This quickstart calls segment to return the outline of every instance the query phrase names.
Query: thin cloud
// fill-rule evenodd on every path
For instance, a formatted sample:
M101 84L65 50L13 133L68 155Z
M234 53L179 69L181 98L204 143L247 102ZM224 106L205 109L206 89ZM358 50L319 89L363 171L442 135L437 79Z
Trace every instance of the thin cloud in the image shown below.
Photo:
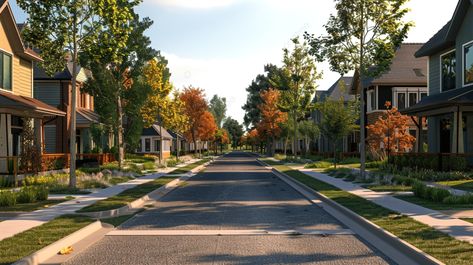
M165 6L178 8L199 9L209 9L229 6L236 2L236 0L148 0L144 2L146 2L160 5Z

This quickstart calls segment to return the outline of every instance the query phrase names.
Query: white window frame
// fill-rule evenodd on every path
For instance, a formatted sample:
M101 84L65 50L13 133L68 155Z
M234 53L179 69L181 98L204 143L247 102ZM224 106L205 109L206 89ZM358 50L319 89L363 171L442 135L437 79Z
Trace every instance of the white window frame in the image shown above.
M428 87L394 87L392 93L393 91L393 98L392 107L395 107L399 109L398 102L398 93L402 93L406 94L405 103L405 108L407 108L411 107L409 103L409 94L417 94L416 103L416 104L420 102L422 93L426 93L428 97L429 91Z
M446 52L440 55L439 66L439 70L440 88L440 93L443 93L443 85L442 64L442 57L449 54L453 52L455 52L455 59L457 59L456 49L452 49L452 50ZM455 70L456 72L457 70L457 65ZM459 73L456 73L456 77L458 74Z
M8 51L1 48L0 47L0 52L7 54L11 56L11 90L4 89L0 87L0 91L5 92L13 93L14 87L14 77L13 79L14 73L14 55L13 53Z
M471 46L473 49L473 40L462 45L462 79L462 86L464 87L473 86L473 82L469 84L465 84L465 62L465 47L467 46Z
M367 104L368 102L367 108L368 112L372 112L378 110L377 97L377 87L376 89L368 90L367 93ZM375 109L372 109L372 100L371 95L374 95L374 101L375 99L374 106L375 104Z

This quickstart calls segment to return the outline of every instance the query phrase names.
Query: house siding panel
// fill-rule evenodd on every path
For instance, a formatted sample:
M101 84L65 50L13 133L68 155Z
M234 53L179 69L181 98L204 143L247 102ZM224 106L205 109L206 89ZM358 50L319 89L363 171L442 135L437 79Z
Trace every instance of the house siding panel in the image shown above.
M439 93L440 93L440 56L441 52L430 57L429 62L429 95L433 95Z
M29 97L33 97L32 92L32 76L33 72L32 67L32 62L20 58L14 55L13 62L13 92L19 95Z
M457 88L463 87L463 45L468 42L473 41L473 5L470 5L467 14L459 31L456 39L457 59L457 76L456 80Z
M34 98L38 99L52 106L57 107L59 106L61 102L60 83L56 82L38 82L38 81L34 83Z
M6 51L10 53L12 53L12 48L6 34L6 29L1 18L0 19L0 49Z
M45 152L48 153L56 153L56 137L57 139L56 132L56 127L55 125L51 125L49 126L45 126L44 129L44 135L45 139L44 143L45 147Z

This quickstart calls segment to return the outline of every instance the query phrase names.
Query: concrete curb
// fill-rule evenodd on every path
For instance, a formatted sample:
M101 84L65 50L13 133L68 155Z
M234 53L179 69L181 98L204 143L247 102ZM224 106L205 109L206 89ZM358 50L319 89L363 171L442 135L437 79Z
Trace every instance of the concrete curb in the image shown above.
M59 256L58 253L62 248L70 246L74 247L78 243L88 237L93 236L100 238L100 236L103 236L113 228L110 225L101 223L100 221L96 221L65 237L57 241L14 263L12 265L35 265L43 263L48 260L56 256Z
M281 172L260 160L256 159L260 164L266 167L270 167L273 173L301 194L312 202L321 206L329 213L348 227L358 235L391 259L399 264L420 264L424 265L431 264L445 264L419 249L382 228L345 207L339 204L320 193L312 189L304 184Z
M181 182L184 182L191 178L194 175L191 175L199 172L205 168L211 162L208 162L193 169L186 175L184 175L149 193L136 200L131 202L124 206L116 209L107 210L96 212L78 212L78 214L88 216L95 219L99 219L117 217L134 213L141 209L147 202L157 200L161 198L173 190L178 187ZM164 175L160 177L167 176L168 175Z

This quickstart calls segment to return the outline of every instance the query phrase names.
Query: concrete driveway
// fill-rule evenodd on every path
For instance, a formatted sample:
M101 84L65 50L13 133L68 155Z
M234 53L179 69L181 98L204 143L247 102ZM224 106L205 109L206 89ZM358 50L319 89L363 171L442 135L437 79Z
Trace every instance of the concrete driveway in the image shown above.
M136 216L79 255L70 260L67 264L307 264L393 264L372 248L368 246L349 230L322 209L312 204L289 186L280 180L267 169L259 165L255 158L241 152L234 152L218 160L207 168L204 172L190 179L187 184L168 194L152 208L147 210Z

